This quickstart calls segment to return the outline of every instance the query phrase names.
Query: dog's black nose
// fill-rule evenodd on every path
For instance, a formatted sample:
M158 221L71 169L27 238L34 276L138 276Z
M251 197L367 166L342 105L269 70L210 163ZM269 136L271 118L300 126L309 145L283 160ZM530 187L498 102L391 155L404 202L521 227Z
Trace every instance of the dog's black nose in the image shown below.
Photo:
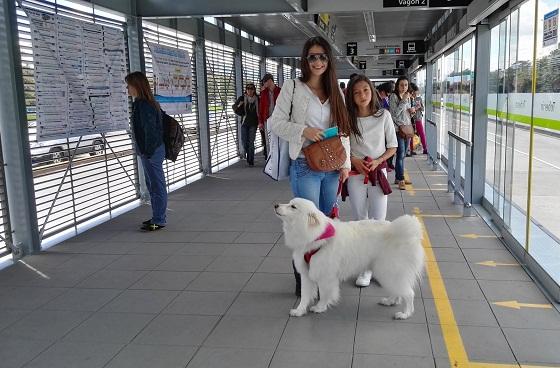
M279 204L274 204L274 208L277 209L279 206Z

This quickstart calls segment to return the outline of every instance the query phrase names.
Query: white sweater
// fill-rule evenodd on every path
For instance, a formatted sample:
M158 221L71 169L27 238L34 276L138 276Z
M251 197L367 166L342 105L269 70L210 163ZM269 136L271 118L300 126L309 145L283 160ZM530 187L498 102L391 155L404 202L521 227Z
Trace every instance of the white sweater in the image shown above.
M367 156L375 160L384 154L387 148L396 148L398 145L394 125L390 113L386 110L382 108L380 116L371 116L358 118L358 128L362 135L361 139L352 134L350 137L351 153L352 156L362 159Z
M303 84L299 79L286 80L278 97L274 111L267 123L272 132L289 143L289 154L291 159L297 159L305 141L303 134L304 129L309 126L308 107L312 92L307 88ZM342 168L350 169L351 165L350 160L350 143L349 138L341 136L341 140L346 152L347 158ZM292 119L289 121L290 108L293 100Z

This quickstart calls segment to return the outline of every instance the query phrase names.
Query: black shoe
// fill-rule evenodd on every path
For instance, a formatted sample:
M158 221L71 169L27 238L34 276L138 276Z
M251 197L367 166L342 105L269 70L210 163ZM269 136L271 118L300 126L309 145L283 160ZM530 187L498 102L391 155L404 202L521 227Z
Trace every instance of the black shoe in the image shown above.
M143 220L142 225L147 225L151 224L151 219L148 220L144 221Z
M141 230L148 231L156 231L164 228L166 226L162 225L154 224L150 223L150 224L145 225L141 227Z
M412 150L411 155L417 155L417 154L414 150L413 152Z

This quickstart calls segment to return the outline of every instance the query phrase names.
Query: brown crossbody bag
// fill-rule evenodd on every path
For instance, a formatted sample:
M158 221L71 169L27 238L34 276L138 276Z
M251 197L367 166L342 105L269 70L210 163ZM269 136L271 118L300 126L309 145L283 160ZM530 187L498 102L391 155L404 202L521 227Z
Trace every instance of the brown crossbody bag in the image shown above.
M339 136L336 136L313 143L307 147L303 148L303 152L307 161L308 166L314 171L327 172L337 170L341 168L346 160L346 152Z

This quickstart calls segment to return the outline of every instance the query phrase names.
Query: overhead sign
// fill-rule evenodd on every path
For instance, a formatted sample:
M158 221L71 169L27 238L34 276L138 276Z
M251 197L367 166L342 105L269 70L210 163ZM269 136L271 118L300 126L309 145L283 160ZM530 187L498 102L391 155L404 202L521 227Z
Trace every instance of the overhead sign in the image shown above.
M392 71L392 75L395 76L401 76L405 75L405 69L393 69Z
M543 33L543 47L554 45L558 42L558 27L559 9L555 9L555 10L545 14L544 16Z
M408 68L410 66L410 62L411 61L407 60L398 59L397 61L396 59L395 67L398 68Z
M401 48L399 47L389 47L387 48L380 48L379 50L379 54L401 54Z
M357 55L357 51L358 45L357 47L357 42L349 42L346 44L347 50L347 56L355 56Z
M469 5L472 1L473 0L430 0L429 3L429 7L449 7L447 8L454 7L465 7Z
M321 13L319 14L315 14L315 23L324 31L328 33L328 30L330 22L330 14L326 13Z
M409 41L403 41L403 54L421 54L425 53L425 42L422 40L411 40Z
M383 0L383 7L386 8L398 8L419 7L427 7L428 5L428 1L426 0Z
M359 69L364 70L366 69L366 61L359 61Z

